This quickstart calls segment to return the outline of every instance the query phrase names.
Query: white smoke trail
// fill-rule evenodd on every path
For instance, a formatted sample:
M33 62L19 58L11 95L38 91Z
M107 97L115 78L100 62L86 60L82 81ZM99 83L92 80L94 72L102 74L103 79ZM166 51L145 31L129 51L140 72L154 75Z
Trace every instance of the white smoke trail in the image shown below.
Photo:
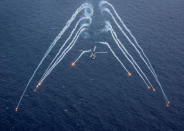
M73 63L74 63L74 64L78 62L81 57L85 54L91 52L91 50L83 50L81 53Z
M93 9L92 5L88 3L85 3L83 4L78 8L77 9L70 19L69 19L64 27L54 40L51 44L50 46L45 53L38 65L34 71L32 75L28 81L28 83L27 83L25 88L19 99L18 103L15 109L16 113L17 112L21 102L29 85L36 73L39 68L43 62L50 52L57 42L62 36L74 20L79 13L84 9L88 8L91 11L87 13L89 14L87 15L92 16L93 14Z
M121 65L125 70L127 73L130 73L128 69L127 69L123 63L115 53L111 47L110 47L109 43L105 42L101 42L101 40L99 43L106 45L109 49L113 55Z
M94 52L97 54L107 54L109 52Z
M100 4L100 8L104 10L102 11L106 11L110 14L114 21L117 25L118 27L128 40L130 42L133 46L135 49L139 54L141 58L147 66L148 68L151 72L160 88L165 99L167 104L169 103L168 99L159 80L157 74L156 74L154 69L151 64L148 58L145 54L143 50L139 44L138 43L135 37L125 24L116 11L112 5L113 4L108 3L110 2L105 1L101 1ZM133 42L131 42L129 40L131 40L130 39L126 37L128 35L125 35L125 33L117 22L112 14L108 8L102 8L103 5L107 5L110 6L116 16L122 25L129 34L133 39L135 43L135 45L131 43Z
M119 48L125 56L127 59L132 65L136 71L143 80L147 86L147 87L150 86L153 88L152 84L150 82L144 73L138 65L133 58L128 52L124 46L119 40L117 37L117 35L113 29L110 23L111 22L106 22L106 24L108 24L110 32L115 42L118 46ZM147 82L145 80L146 78ZM143 77L144 75L144 79Z

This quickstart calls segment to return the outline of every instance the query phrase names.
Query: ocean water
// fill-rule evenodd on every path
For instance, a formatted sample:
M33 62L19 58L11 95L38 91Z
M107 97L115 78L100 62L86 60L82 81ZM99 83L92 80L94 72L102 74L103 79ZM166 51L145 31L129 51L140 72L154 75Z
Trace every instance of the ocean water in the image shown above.
M165 102L159 88L141 60L140 60L123 36L120 38L124 43L153 83L154 86L157 90L156 94L147 90L143 82L138 76L129 62L122 56L121 57L125 65L132 71L133 75L130 79L125 72L114 58L106 47L95 43L97 41L106 41L110 43L119 56L121 54L108 33L99 34L104 24L104 19L108 18L101 15L98 6L99 0L88 1L94 5L94 11L93 22L87 33L82 35L72 50L43 83L42 87L36 93L32 93L34 88L48 64L52 59L57 50L63 43L64 39L59 41L57 46L48 57L36 75L27 92L20 106L19 112L15 113L14 109L23 90L29 78L51 43L77 8L85 1L79 0L32 0L28 1L20 0L1 0L0 3L0 131L48 131L52 130L57 131L184 131L184 64L184 0L130 0L112 0L110 1L126 24L135 36L151 62L156 72L171 103L171 108L165 108ZM88 49L94 47L92 46L97 45L97 51L108 51L108 54L103 54L97 55L96 61L91 61L88 55L83 56L74 68L70 66L71 62L80 54L80 49ZM119 31L115 28L119 36ZM66 39L67 35L63 37Z

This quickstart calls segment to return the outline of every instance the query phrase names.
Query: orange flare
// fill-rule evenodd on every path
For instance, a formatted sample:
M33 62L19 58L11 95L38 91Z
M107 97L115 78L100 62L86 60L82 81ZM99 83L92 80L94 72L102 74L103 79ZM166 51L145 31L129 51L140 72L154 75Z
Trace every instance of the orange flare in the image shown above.
M75 66L75 62L72 62L72 66Z
M41 82L37 84L36 88L40 87L42 83Z
M154 88L152 88L153 92L156 92L156 89Z
M16 107L15 110L15 112L18 112L18 107Z
M146 88L149 90L152 88L149 86Z
M132 76L132 73L128 72L128 76Z
M172 102L168 101L166 107L169 107L171 103Z

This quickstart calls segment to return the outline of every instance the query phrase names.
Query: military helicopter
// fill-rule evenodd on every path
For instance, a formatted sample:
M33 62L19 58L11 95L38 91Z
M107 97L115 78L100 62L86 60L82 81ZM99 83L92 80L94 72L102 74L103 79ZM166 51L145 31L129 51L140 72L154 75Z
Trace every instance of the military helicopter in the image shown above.
M91 58L93 60L97 59L96 58L96 51L95 53L96 49L96 46L94 46L94 47L91 51L90 59Z
M90 57L93 61L94 60L96 59L96 54L100 54L109 53L107 52L96 52L96 46L94 46L92 50L91 48L91 53Z

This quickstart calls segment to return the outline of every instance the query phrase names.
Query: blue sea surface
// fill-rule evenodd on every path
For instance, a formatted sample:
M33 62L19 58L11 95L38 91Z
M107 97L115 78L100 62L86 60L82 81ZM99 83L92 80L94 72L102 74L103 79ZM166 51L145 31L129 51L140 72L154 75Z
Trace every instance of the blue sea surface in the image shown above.
M156 93L147 90L145 85L135 71L132 66L121 53L108 33L99 34L100 30L103 28L105 19L111 19L106 16L102 16L98 6L99 0L95 0L87 1L93 4L95 13L94 11L93 21L87 32L81 36L74 47L46 79L40 89L35 94L33 90L44 71L66 38L68 34L65 34L56 47L49 55L34 78L33 81L28 89L17 113L14 110L19 98L35 68L54 39L62 29L67 21L78 7L85 1L81 0L0 0L0 131L102 131L184 131L184 29L184 0L114 0L108 1L113 4L118 13L125 23L135 36L146 54L150 60L156 72L166 94L171 102L171 108L166 108L164 99L160 89L144 64L126 40L117 29L113 23L113 25L119 37L126 46L128 50L135 58L143 70L148 76L156 89ZM97 51L108 51L108 54L98 54L96 60L91 61L88 54L82 57L75 67L71 67L71 62L77 58L81 49L91 49L95 44L97 47ZM106 41L110 43L115 51L129 70L132 72L133 76L129 77L109 51L108 48L96 43L98 41ZM73 28L71 27L68 32Z

